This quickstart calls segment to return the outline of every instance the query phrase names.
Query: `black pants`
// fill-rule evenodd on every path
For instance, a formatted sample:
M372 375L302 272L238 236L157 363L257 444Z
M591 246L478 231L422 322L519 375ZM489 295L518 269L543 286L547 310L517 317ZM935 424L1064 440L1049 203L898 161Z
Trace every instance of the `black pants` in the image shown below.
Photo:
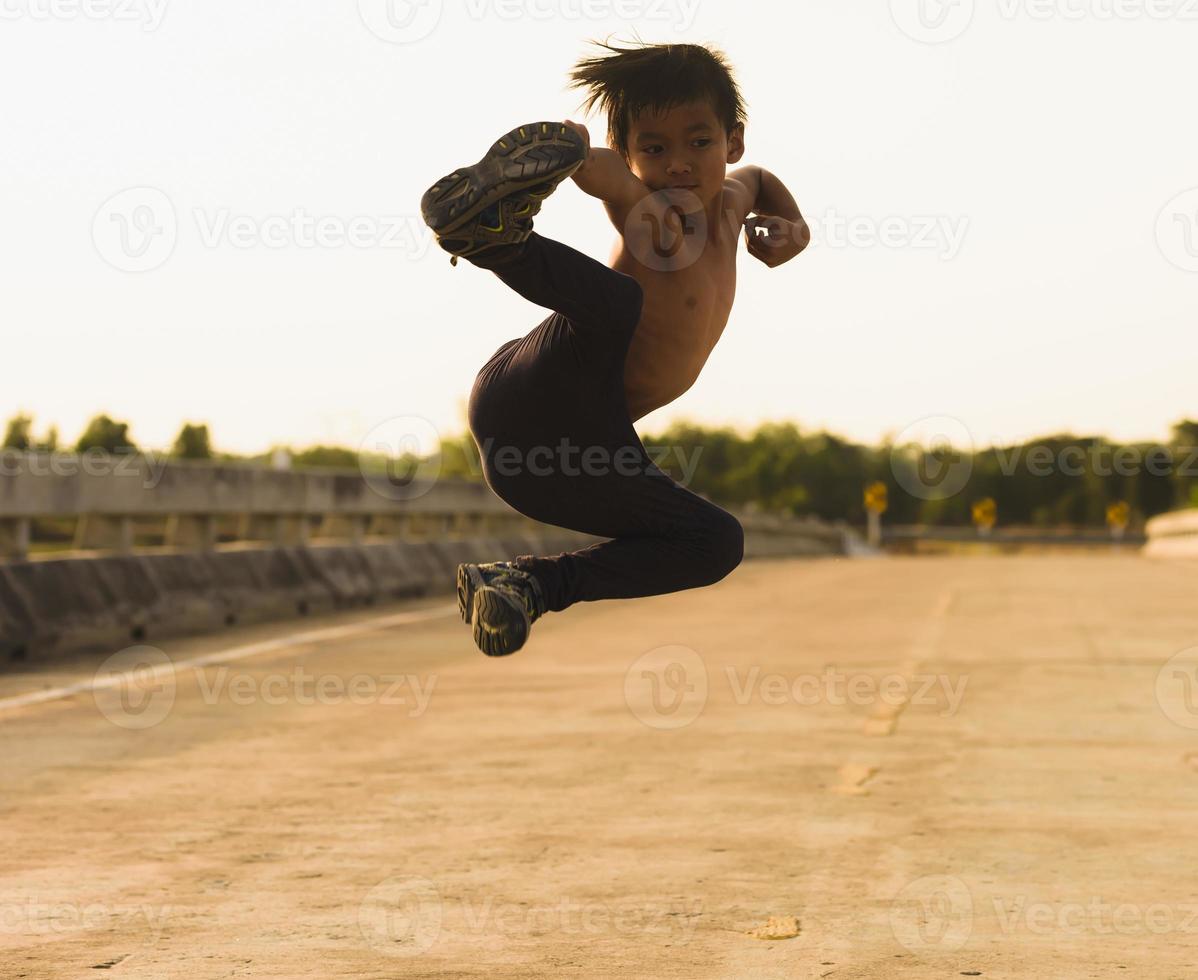
M630 420L622 381L625 358L640 316L644 292L637 281L565 245L534 233L522 244L492 248L473 260L530 301L554 312L525 336L504 343L478 373L469 400L469 422L490 488L517 511L538 521L612 539L575 552L548 556L518 555L516 565L533 573L544 586L549 611L560 611L575 602L656 595L712 584L727 575L743 558L743 529L734 516L676 482L651 461Z

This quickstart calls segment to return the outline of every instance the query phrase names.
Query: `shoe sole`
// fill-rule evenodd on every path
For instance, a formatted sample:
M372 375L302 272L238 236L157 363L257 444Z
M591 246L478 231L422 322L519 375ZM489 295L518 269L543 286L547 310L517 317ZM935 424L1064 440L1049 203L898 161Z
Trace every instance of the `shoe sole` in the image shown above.
M500 590L485 585L473 593L472 634L478 648L487 655L494 657L510 655L520 649L528 638L530 627L528 615L522 604Z
M496 141L478 163L459 169L437 181L421 198L422 218L438 237L444 237L461 228L494 203L515 194L521 195L513 214L523 217L536 214L545 198L554 191L559 183L573 173L585 161L585 143L578 133L559 122L537 122L518 127ZM546 185L533 194L530 189Z
M459 612L463 621L468 624L472 622L473 598L475 591L485 585L483 577L475 565L466 563L458 564L456 576L456 583Z

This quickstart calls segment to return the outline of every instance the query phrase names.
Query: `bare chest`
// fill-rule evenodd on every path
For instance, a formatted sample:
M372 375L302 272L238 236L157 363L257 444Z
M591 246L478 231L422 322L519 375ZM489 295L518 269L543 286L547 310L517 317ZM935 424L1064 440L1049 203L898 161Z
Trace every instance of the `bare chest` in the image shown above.
M624 381L629 410L634 420L676 399L693 385L726 326L734 300L736 284L735 241L732 248L715 248L688 268L664 272L652 270L637 262L616 263L615 267L637 278L645 292L641 318L627 353L624 368Z

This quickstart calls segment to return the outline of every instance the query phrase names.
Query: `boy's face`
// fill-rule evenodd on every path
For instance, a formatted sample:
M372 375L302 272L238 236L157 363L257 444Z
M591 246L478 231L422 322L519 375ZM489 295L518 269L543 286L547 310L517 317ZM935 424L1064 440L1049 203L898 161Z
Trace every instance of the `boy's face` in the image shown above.
M708 102L693 102L663 111L647 111L631 121L628 135L629 167L636 176L653 191L674 187L684 187L705 203L722 191L728 164L737 162L744 153L743 126L739 125L730 134L726 132Z

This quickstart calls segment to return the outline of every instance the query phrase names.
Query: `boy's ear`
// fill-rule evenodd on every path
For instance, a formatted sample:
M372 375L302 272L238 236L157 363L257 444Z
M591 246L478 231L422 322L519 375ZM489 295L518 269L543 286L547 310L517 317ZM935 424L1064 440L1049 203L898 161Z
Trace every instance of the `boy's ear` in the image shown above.
M742 158L745 149L744 140L744 123L738 123L729 132L727 140L728 142L728 154L727 163L732 164L736 163Z

